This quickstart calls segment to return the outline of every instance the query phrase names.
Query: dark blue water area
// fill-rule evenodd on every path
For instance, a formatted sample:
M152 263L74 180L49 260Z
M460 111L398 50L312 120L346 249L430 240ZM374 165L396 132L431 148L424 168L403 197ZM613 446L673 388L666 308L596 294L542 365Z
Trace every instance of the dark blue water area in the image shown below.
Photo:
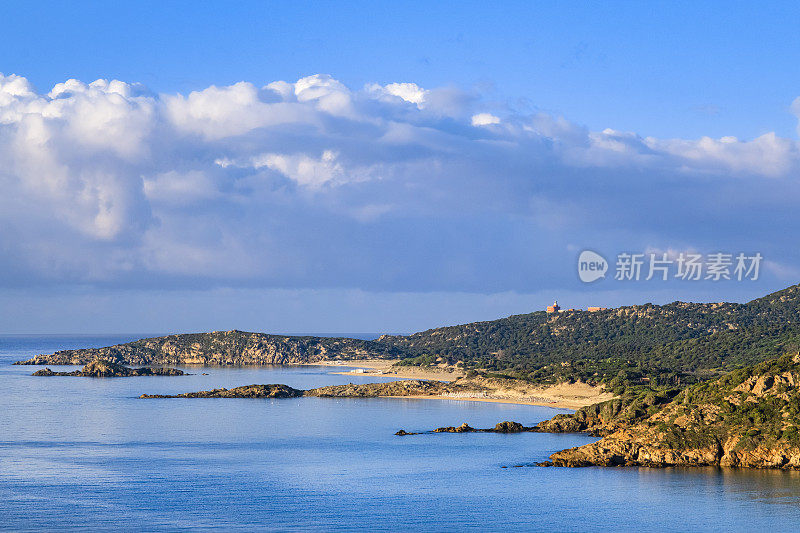
M530 425L561 412L551 408L450 400L378 399L138 399L141 393L175 393L256 383L283 383L299 388L376 381L382 378L334 375L329 367L186 368L194 376L115 378L31 377L38 367L10 365L14 361L59 349L114 344L141 336L0 336L0 528L6 530L201 530L350 531L363 530L464 531L791 531L800 529L800 473L720 469L546 468L530 466L555 451L593 441L585 435L516 434L430 434L402 437L393 435L400 427L410 432L466 422L475 427L489 427L505 419Z

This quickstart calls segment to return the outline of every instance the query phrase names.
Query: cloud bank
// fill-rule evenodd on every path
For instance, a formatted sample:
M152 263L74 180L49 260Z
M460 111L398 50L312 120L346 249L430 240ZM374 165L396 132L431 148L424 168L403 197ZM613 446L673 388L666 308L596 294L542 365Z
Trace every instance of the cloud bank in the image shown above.
M4 287L91 285L117 287L187 287L338 288L389 291L531 292L577 284L572 266L578 249L589 248L610 252L647 249L760 251L772 261L772 275L789 279L800 261L792 236L800 230L796 212L800 150L797 141L768 133L747 141L734 138L662 139L611 129L595 132L565 118L544 113L521 113L508 104L487 101L481 94L451 87L425 88L408 82L350 88L328 75L314 75L292 82L276 81L262 87L245 82L183 94L155 94L140 85L113 80L60 82L46 94L37 92L24 77L0 75L0 270Z

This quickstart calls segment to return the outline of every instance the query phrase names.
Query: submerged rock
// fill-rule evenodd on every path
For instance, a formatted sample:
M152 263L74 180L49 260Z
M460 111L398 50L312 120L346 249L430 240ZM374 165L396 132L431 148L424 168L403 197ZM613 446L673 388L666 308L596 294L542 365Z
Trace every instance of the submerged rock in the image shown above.
M173 376L186 375L183 371L172 368L131 368L109 361L101 359L97 359L84 366L81 370L77 370L69 372L56 372L48 368L43 369L33 373L32 376L66 376L89 377L126 377L137 376L160 375Z

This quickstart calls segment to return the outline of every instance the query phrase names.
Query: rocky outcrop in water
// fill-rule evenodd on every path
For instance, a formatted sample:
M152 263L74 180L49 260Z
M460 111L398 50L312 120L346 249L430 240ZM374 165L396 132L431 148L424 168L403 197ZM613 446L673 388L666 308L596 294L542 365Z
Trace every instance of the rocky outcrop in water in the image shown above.
M106 347L58 351L52 354L42 354L14 364L43 365L67 365L86 364L98 358L128 365L260 365L310 363L328 360L352 360L374 358L397 358L405 354L404 350L376 342L357 339L289 336L234 331L175 335L138 340L133 342Z
M716 381L690 387L682 391L668 403L653 408L654 412L617 426L597 442L554 453L544 465L575 467L588 466L717 466L800 469L800 355L784 357L735 371Z
M470 426L465 422L460 426L456 427L452 426L445 427L441 427L433 430L434 433L469 433L479 431Z
M510 433L533 432L538 432L537 427L527 427L517 422L507 421L496 424L495 428L477 429L469 426L466 422L459 426L452 426L442 427L426 432L407 432L401 428L395 435L401 436L416 435L428 433L475 433L479 432L488 433Z
M167 376L175 376L186 375L183 371L172 368L130 368L106 360L98 359L84 366L81 370L77 370L69 372L55 372L48 368L37 371L32 374L34 376L66 376L89 377L120 377L143 376L152 376L156 375Z
M259 385L255 384L253 385L241 386L230 389L222 388L205 391L194 392L172 395L159 395L143 394L139 398L293 398L303 396L305 391L297 389L281 384L273 384Z

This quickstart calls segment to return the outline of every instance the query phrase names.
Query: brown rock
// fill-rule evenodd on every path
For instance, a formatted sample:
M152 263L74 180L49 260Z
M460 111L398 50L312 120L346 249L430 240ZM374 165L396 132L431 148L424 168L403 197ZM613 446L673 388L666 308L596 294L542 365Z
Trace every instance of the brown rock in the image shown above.
M242 386L231 389L222 388L205 391L193 392L174 395L156 395L142 394L139 398L291 398L303 396L304 391L300 390L281 384L255 385Z

